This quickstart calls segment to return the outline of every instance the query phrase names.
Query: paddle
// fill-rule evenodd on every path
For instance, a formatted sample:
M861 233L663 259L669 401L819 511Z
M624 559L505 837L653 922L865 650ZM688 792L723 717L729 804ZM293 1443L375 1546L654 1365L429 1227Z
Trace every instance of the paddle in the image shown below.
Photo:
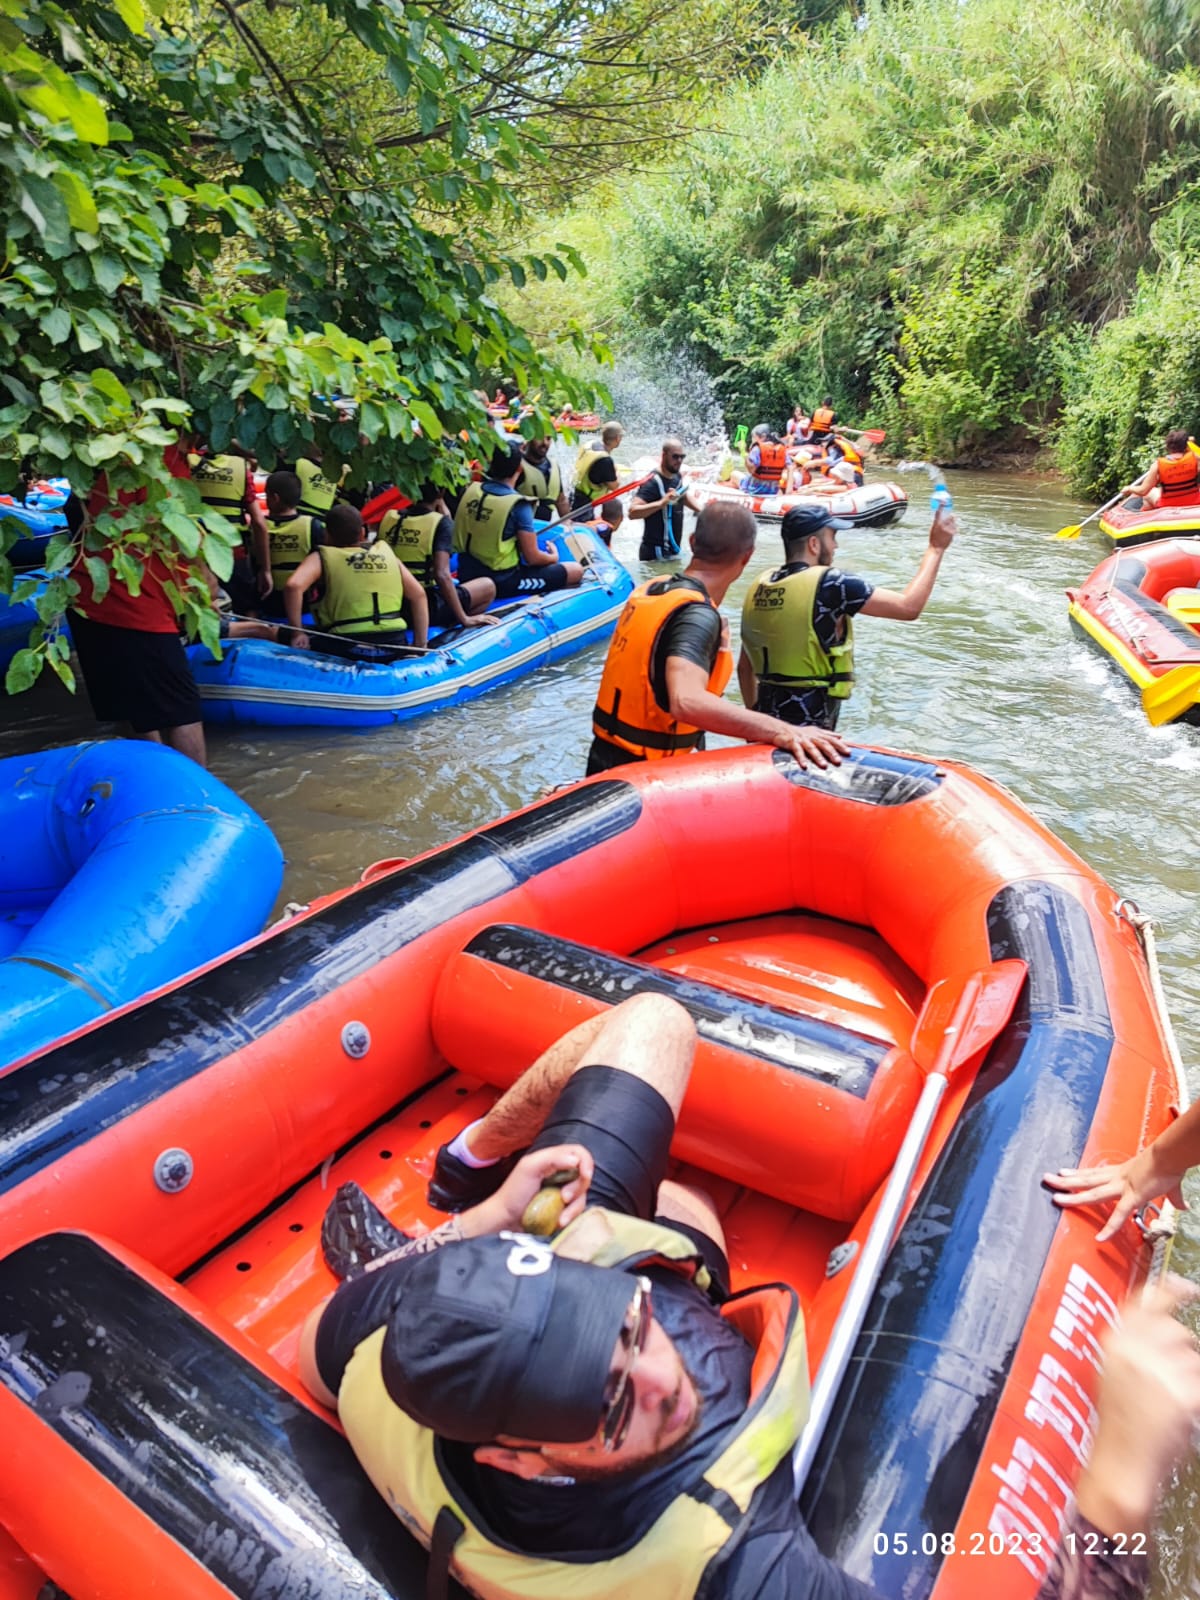
M1200 665L1183 664L1175 667L1146 686L1142 691L1142 707L1152 726L1158 726L1177 720L1195 706L1200 699Z
M1053 535L1054 540L1064 541L1078 538L1083 528L1101 516L1129 493L1129 489L1122 489L1109 501L1100 507L1078 524L1065 526Z
M879 444L885 441L887 436L886 430L875 428L861 430L839 427L835 431L848 437L865 439L871 445Z
M1009 1021L1027 975L1025 962L1009 959L960 977L941 980L929 992L914 1031L911 1054L929 1072L862 1250L854 1276L836 1320L813 1384L809 1417L793 1453L794 1483L798 1495L813 1462L905 1205L912 1181L922 1158L938 1108L953 1078L983 1054Z

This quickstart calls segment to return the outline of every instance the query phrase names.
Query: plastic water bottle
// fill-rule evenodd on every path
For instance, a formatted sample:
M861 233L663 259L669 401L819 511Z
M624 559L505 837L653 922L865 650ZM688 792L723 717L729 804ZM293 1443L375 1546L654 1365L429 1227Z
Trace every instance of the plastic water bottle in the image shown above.
M935 468L929 472L934 485L930 500L931 509L935 516L940 512L950 513L953 508L953 501L950 493L939 470Z

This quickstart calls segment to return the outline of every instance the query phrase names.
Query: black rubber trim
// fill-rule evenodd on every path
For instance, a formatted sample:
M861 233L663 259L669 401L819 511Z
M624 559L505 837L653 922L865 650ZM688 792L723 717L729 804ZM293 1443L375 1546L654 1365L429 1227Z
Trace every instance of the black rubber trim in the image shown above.
M642 812L637 789L617 777L569 791L524 814L506 819L434 855L364 885L318 913L283 928L272 937L75 1040L50 1049L0 1078L0 1193L5 1192L173 1088L189 1080L462 911L485 904L552 867L575 858L633 828Z
M308 1600L422 1600L425 1584L426 1554L371 1485L343 1436L98 1243L83 1234L55 1233L28 1244L0 1262L0 1383L239 1600ZM102 1529L70 1530L70 1507L63 1505L63 1538L102 1537ZM61 1494L61 1486L46 1484L47 1495Z
M1029 978L1013 1018L995 1043L965 1107L886 1262L800 1502L805 1519L823 1553L882 1592L919 1600L931 1594L941 1563L941 1538L957 1525L1061 1217L1040 1183L1041 1172L1079 1163L1110 1063L1113 1033L1094 934L1085 908L1056 884L1027 880L999 891L988 912L992 959L1021 958L1028 964ZM907 1553L874 1554L875 1534L901 1530L907 1535Z
M533 929L501 924L482 929L465 947L466 954L612 1005L637 994L660 994L674 999L690 1013L702 1038L837 1088L857 1098L865 1098L878 1068L893 1047L867 1035L801 1015L665 970L631 961Z

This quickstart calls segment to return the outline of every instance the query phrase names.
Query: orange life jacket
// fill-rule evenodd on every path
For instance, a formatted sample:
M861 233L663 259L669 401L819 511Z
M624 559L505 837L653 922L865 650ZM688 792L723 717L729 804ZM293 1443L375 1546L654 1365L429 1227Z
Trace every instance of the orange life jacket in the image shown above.
M851 442L840 437L836 440L838 447L842 453L843 459L856 468L861 469L863 465L863 458Z
M1160 503L1164 505L1187 505L1200 503L1200 460L1189 450L1179 459L1159 458L1157 464L1161 491Z
M762 440L758 445L760 460L757 468L751 469L755 479L766 482L780 483L788 464L788 453L785 445Z
M674 577L654 579L634 590L620 615L608 653L593 714L594 735L645 760L664 759L697 747L703 730L679 722L659 706L653 690L652 672L655 648L663 628L681 606L697 602L712 606L711 599ZM723 644L709 676L708 687L713 694L722 695L732 675L732 656Z
M835 413L832 408L821 406L814 411L811 421L812 433L817 434L824 434L829 432L833 425L835 418Z

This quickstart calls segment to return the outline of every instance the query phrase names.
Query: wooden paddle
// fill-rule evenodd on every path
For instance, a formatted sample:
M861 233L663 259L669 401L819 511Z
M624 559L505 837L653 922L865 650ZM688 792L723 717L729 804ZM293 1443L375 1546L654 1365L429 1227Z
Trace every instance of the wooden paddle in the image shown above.
M1152 726L1158 726L1177 720L1200 702L1200 665L1183 664L1175 667L1142 689L1142 707Z
M1082 529L1101 516L1126 496L1131 491L1122 488L1115 496L1078 524L1065 526L1053 535L1053 539L1061 541L1078 539Z

